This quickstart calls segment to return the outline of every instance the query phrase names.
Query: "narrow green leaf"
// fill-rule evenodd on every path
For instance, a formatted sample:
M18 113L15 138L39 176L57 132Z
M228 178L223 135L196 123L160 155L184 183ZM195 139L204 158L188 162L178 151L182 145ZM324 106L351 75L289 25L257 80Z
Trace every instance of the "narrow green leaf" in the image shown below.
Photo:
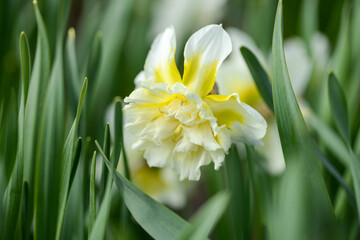
M337 170L326 157L321 151L317 144L314 141L315 150L317 154L317 155L322 162L326 168L335 178L340 184L344 189L348 195L351 202L355 203L355 198L354 193L347 183L344 180L340 174Z
M329 76L328 90L329 92L329 99L332 109L335 120L336 123L341 135L348 145L350 142L350 134L349 121L347 104L345 96L343 91L337 80L336 76L332 73L330 73Z
M93 154L93 142L91 138L92 137L86 137L85 142L85 143L84 151L82 159L83 164L82 168L83 177L82 181L83 187L82 191L84 195L82 199L84 199L83 210L83 216L84 214L85 216L88 211L89 207L89 198L90 178L90 174L91 162Z
M57 11L58 9L57 16L57 34L56 38L57 42L57 49L60 45L62 48L63 38L64 34L66 25L67 25L67 21L70 10L72 0L60 0L58 2Z
M114 181L127 207L135 219L145 231L149 233L154 239L174 239L180 236L184 228L190 226L187 222L164 206L154 200L136 187L117 172L106 157L99 144L95 142L101 154L104 158L108 169L110 172L114 172Z
M86 59L85 65L83 68L83 75L87 75L90 80L96 79L96 76L99 70L99 66L102 59L101 54L102 56L102 33L98 31L95 35L90 51ZM91 83L89 87L89 92L93 92L92 91Z
M232 145L229 153L226 157L225 164L225 172L227 184L229 189L232 194L232 197L230 201L229 212L231 219L231 225L235 240L236 239L247 239L251 238L251 226L250 222L251 216L251 208L248 197L246 194L245 170L240 158L239 158L236 146Z
M21 206L22 213L21 211L22 217L22 221L21 225L22 229L22 239L27 239L28 233L27 235L26 229L26 225L25 227L26 222L25 221L26 217L29 213L28 205L29 197L29 185L27 181L24 181L23 184L22 202L22 208Z
M360 158L360 128L359 128L355 142L354 149L356 156Z
M95 221L93 225L93 229L91 232L90 239L94 240L99 239L104 239L111 206L111 192L113 181L112 182L113 172L110 172L110 176L108 176L106 182L106 186L104 194L99 211L98 216ZM110 155L110 131L109 124L108 122L105 129L104 138L104 146L106 150L105 151L103 158L109 159L108 158ZM105 170L104 168L103 171Z
M344 5L342 11L340 27L336 44L332 58L331 67L334 71L339 80L341 85L344 86L345 81L347 80L348 72L350 65L350 58L351 52L350 45L351 47L350 40L350 21L349 23L350 10L349 3L344 1Z
M16 92L14 88L11 88L9 94L8 92L8 97L6 105L4 112L3 123L0 129L0 151L3 155L0 156L4 166L5 180L4 184L8 184L16 161L17 148L18 134L19 134L18 127L18 120L17 122L19 112L18 111L18 105Z
M26 35L23 31L20 35L20 54L21 68L22 80L22 84L24 95L25 103L26 105L26 102L28 91L30 79L31 68L31 64L29 47Z
M259 62L255 55L247 48L242 46L241 48L240 46L240 51L248 67L257 87L261 95L265 102L272 111L274 111L273 104L272 89L269 76L268 75Z
M69 184L71 188L77 169L77 168L80 158L82 146L82 139L80 136L76 142L75 148L75 150L76 148L73 162L73 166L71 167L70 184Z
M359 219L360 217L360 159L356 157L350 147L348 147L350 156L350 167L353 179L353 182L355 190L355 196L357 205L358 217Z
M353 152L351 148L350 141L350 132L348 112L346 99L343 91L336 78L334 74L329 74L329 99L332 109L336 124L347 146L351 172L352 172L353 180L355 191L356 202L357 202L358 215L360 218L360 161Z
M85 78L81 92L80 96L77 110L76 117L68 135L67 139L66 139L63 151L63 159L64 163L62 165L61 172L60 176L61 176L60 180L59 209L59 213L57 221L56 238L58 240L61 236L61 232L65 211L69 187L71 168L73 164L72 162L74 158L75 152L75 144L77 131L81 113L85 98L87 87L88 80Z
M317 117L314 113L310 112L307 118L307 122L312 129L318 134L320 138L322 143L324 143L327 148L330 152L336 156L336 157L343 165L348 166L349 162L349 157L348 153L347 148L344 142L336 133Z
M5 202L5 223L2 227L2 239L15 239L15 233L19 217L21 220L20 214L22 214L20 211L21 207L23 182L24 160L24 136L25 116L24 116L26 96L29 82L30 68L30 57L28 45L25 33L20 33L20 56L22 76L22 92L20 106L17 123L18 131L17 145L8 146L18 150L16 152L15 165L13 168L10 180L4 195L4 199L0 199ZM19 221L20 225L21 230L23 221ZM13 91L11 95L15 99L15 94ZM27 184L23 186L27 189L28 185ZM12 107L16 108L16 104ZM26 196L27 195L28 191L25 192ZM13 122L16 122L14 118ZM16 100L13 99L12 102Z
M30 80L25 111L25 120L26 128L24 128L24 178L29 184L29 200L27 203L27 209L30 211L25 220L26 233L29 233L31 228L33 219L34 197L34 176L35 162L38 134L42 109L41 107L44 101L45 92L48 84L50 71L50 66L51 62L48 38L44 22L40 12L36 1L33 2L37 25L37 42L35 58Z
M312 55L311 45L314 35L318 28L318 12L319 0L303 0L302 3L299 21L300 19L300 30L301 34L304 39L306 44L307 50L310 56Z
M89 217L88 232L88 236L91 236L91 232L96 218L96 207L95 188L95 183L96 163L96 151L94 151L91 164L90 179L90 190L89 197Z
M191 239L195 240L202 239L207 239L211 231L224 213L228 205L230 198L230 193L225 191L218 193L205 203L198 212L196 212L189 222L193 224L184 229L179 239Z
M3 227L3 234L2 239L14 239L16 227L19 215L19 211L21 204L22 193L23 171L23 158L18 151L18 156L11 176L10 181L8 185L4 195L5 199L3 199L5 203L4 210L5 208L5 224L1 227Z
M123 130L123 123L122 106L122 102L121 98L117 97L116 97L114 103L115 101L115 120L114 118L115 126L115 159L114 166L117 166L119 158L120 158L120 154L122 154L123 160L125 177L129 180L131 181L130 171L128 163L124 145Z
M349 3L345 1L344 5L342 10L341 21L335 47L331 58L330 67L334 72L339 80L340 85L344 87L347 83L345 82L348 80L349 68L351 66L350 59L351 52L350 47L350 35L349 12ZM328 92L328 79L324 79L324 82L322 82L321 93L322 95L319 109L322 120L328 123L331 113L330 105L328 99L329 99Z
M100 189L99 197L100 203L104 197L108 179L108 171L107 171L105 163L103 162L102 172L101 176ZM110 137L111 139L110 132L110 128L109 123L107 123L105 129L104 135L104 139L103 146L104 152L107 158L110 158Z
M72 106L76 106L76 101L78 100L81 89L81 85L78 67L77 58L76 60L75 36L76 36L74 28L70 28L68 31L68 35L67 36L65 58L66 58L65 65L65 69L67 69L67 74L68 84L70 87L69 91L70 93Z
M352 36L351 43L352 44L351 46L353 55L352 55L355 60L356 58L360 60L360 13L359 15L360 9L360 0L355 0L352 7L352 12L351 31L351 38Z
M59 170L63 162L61 158L62 148L64 141L64 121L65 117L64 83L63 60L63 52L62 45L57 46L55 58L50 77L49 82L47 86L42 108L37 143L37 150L35 166L35 184L34 188L35 198L35 203L34 207L35 213L35 238L42 239L54 238L56 233L56 226L58 211L60 182L61 174Z
M314 149L311 138L301 113L292 88L286 64L283 46L282 25L282 1L280 0L278 6L275 21L273 36L272 59L274 110L283 152L287 167L291 165L301 166L302 169L300 178L307 183L302 185L305 196L308 204L305 206L303 211L313 211L313 218L307 222L306 226L310 229L312 224L319 224L323 217L327 216L328 221L333 221L334 217L331 204L324 180L321 173L319 162ZM311 197L316 194L317 197Z
M107 184L104 198L101 204L98 214L94 223L91 231L91 235L89 237L90 240L104 239L106 231L110 211L111 203L111 195L112 181L108 181Z

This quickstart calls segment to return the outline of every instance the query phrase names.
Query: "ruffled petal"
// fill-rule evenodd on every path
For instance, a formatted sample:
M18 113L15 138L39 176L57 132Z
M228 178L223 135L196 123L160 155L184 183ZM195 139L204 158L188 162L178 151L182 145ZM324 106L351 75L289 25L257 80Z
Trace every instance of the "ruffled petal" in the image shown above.
M210 106L219 126L225 125L227 129L229 129L232 139L237 140L243 141L252 144L261 144L259 140L266 134L267 124L264 118L255 110L248 105L240 101L238 94L235 93L228 96L216 95L209 95L204 98L204 101Z
M172 27L167 28L163 33L159 34L152 44L152 45L145 62L144 70L146 81L149 81L153 83L166 83L172 85L176 82L181 82L181 77L175 63L176 40L174 28Z
M230 53L232 49L231 41L229 35L224 30L221 25L208 25L195 33L191 36L186 44L184 52L185 61L184 66L184 70L183 83L188 87L189 91L195 93L200 96L206 96L212 89L214 85L217 71L219 67L224 60Z

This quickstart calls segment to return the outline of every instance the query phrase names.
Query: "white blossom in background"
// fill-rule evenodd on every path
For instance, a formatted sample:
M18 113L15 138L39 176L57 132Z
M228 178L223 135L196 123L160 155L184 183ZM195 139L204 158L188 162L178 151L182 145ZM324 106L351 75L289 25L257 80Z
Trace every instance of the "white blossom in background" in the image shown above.
M233 93L229 95L212 95L211 92L214 86L217 72L219 67L232 50L231 40L229 36L220 25L209 25L195 32L189 39L185 46L184 53L184 73L181 77L175 63L175 57L176 41L174 27L169 27L155 39L145 62L143 73L139 74L135 81L142 86L136 89L124 100L128 104L123 108L127 118L125 127L137 138L131 148L143 152L143 156L150 167L169 167L180 175L180 179L199 180L201 175L200 167L213 162L216 170L221 166L230 147L232 141L241 141L253 144L261 144L260 139L265 135L267 124L263 117L255 110L245 103L241 102L237 93Z
M211 23L219 22L224 14L226 0L160 0L155 2L153 10L153 20L150 27L150 36L152 40L157 34L170 25L174 26L177 32L178 42L182 44L184 42L187 35L200 28Z
M256 147L258 151L264 155L267 161L264 166L272 173L276 175L282 173L285 168L284 158L282 152L280 140L274 116L270 114L258 91L247 66L239 50L240 46L244 46L251 50L257 57L264 69L269 72L271 71L271 64L270 62L271 56L265 57L250 36L236 28L227 28L232 40L234 50L230 56L223 64L216 79L216 81L220 94L227 94L234 91L239 94L240 100L250 105L259 111L266 119L268 123L268 131L263 139L264 147ZM312 59L308 54L304 42L299 38L295 37L286 40L284 44L284 49L289 73L294 92L299 101L305 90L311 77L314 66L321 70L325 69L329 56L329 43L326 37L322 34L316 33L311 43ZM242 150L242 145L237 147Z

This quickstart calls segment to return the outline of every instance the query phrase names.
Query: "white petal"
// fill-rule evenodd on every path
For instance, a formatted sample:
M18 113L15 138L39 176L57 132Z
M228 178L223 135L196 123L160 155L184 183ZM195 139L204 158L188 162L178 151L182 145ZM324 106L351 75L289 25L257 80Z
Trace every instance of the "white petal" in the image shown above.
M135 84L135 88L140 88L142 84L145 81L146 77L145 79L145 75L144 71L141 71L135 78L134 82Z
M217 70L226 57L230 54L232 47L230 38L221 25L209 25L199 30L191 36L186 44L184 52L185 61L184 66L184 72L183 81L190 91L195 93L200 96L204 96L208 94L214 86Z
M228 96L212 95L207 96L204 100L209 105L218 121L218 125L225 125L229 129L232 139L247 142L253 144L257 144L261 138L265 135L267 126L265 119L254 109L248 105L240 101L239 97L237 93L232 93L234 94Z
M174 29L171 25L171 27L167 28L163 33L159 34L152 44L152 45L145 62L144 70L146 81L150 81L154 83L162 82L163 83L172 84L181 80L181 78L175 63L176 38Z
M184 133L188 138L191 143L195 144L204 148L209 151L215 151L222 148L216 140L212 132L212 130L209 124L207 123L202 123L204 124L200 124L193 127L187 127L183 126L182 128L184 132Z

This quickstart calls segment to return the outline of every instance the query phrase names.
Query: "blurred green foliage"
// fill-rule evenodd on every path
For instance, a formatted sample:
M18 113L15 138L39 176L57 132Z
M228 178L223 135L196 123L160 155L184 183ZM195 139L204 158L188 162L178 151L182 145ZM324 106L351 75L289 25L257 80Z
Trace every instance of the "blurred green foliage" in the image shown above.
M243 48L257 85L265 84L266 88L258 87L265 101L274 107L287 168L286 173L279 176L270 175L263 167L263 157L252 146L245 147L247 157L241 156L233 145L224 165L218 173L207 167L203 179L191 194L188 205L177 213L152 199L128 181L129 171L123 176L114 170L124 145L122 130L121 100L134 90L134 78L142 69L154 35L150 30L156 16L155 7L161 0L40 0L36 2L22 0L0 1L0 231L0 239L148 239L152 237L160 239L196 239L209 237L217 239L358 239L359 235L360 111L360 1L331 0L285 0L282 7L276 0L227 0L221 21L225 27L232 26L243 29L251 35L265 55L273 49L273 71L268 77L251 51ZM306 43L311 56L310 41L317 30L325 33L331 44L331 59L328 68L334 70L329 83L327 73L318 73L314 67L310 83L304 96L308 100L310 117L301 112L290 83L283 51L283 39L297 35ZM111 102L116 103L115 128L111 131L105 120ZM185 39L199 27L188 26ZM104 143L101 150L94 140ZM182 42L177 52L182 53ZM176 59L181 64L181 54ZM122 159L127 166L126 156ZM97 174L101 180L95 181ZM205 202L204 207L195 212Z

